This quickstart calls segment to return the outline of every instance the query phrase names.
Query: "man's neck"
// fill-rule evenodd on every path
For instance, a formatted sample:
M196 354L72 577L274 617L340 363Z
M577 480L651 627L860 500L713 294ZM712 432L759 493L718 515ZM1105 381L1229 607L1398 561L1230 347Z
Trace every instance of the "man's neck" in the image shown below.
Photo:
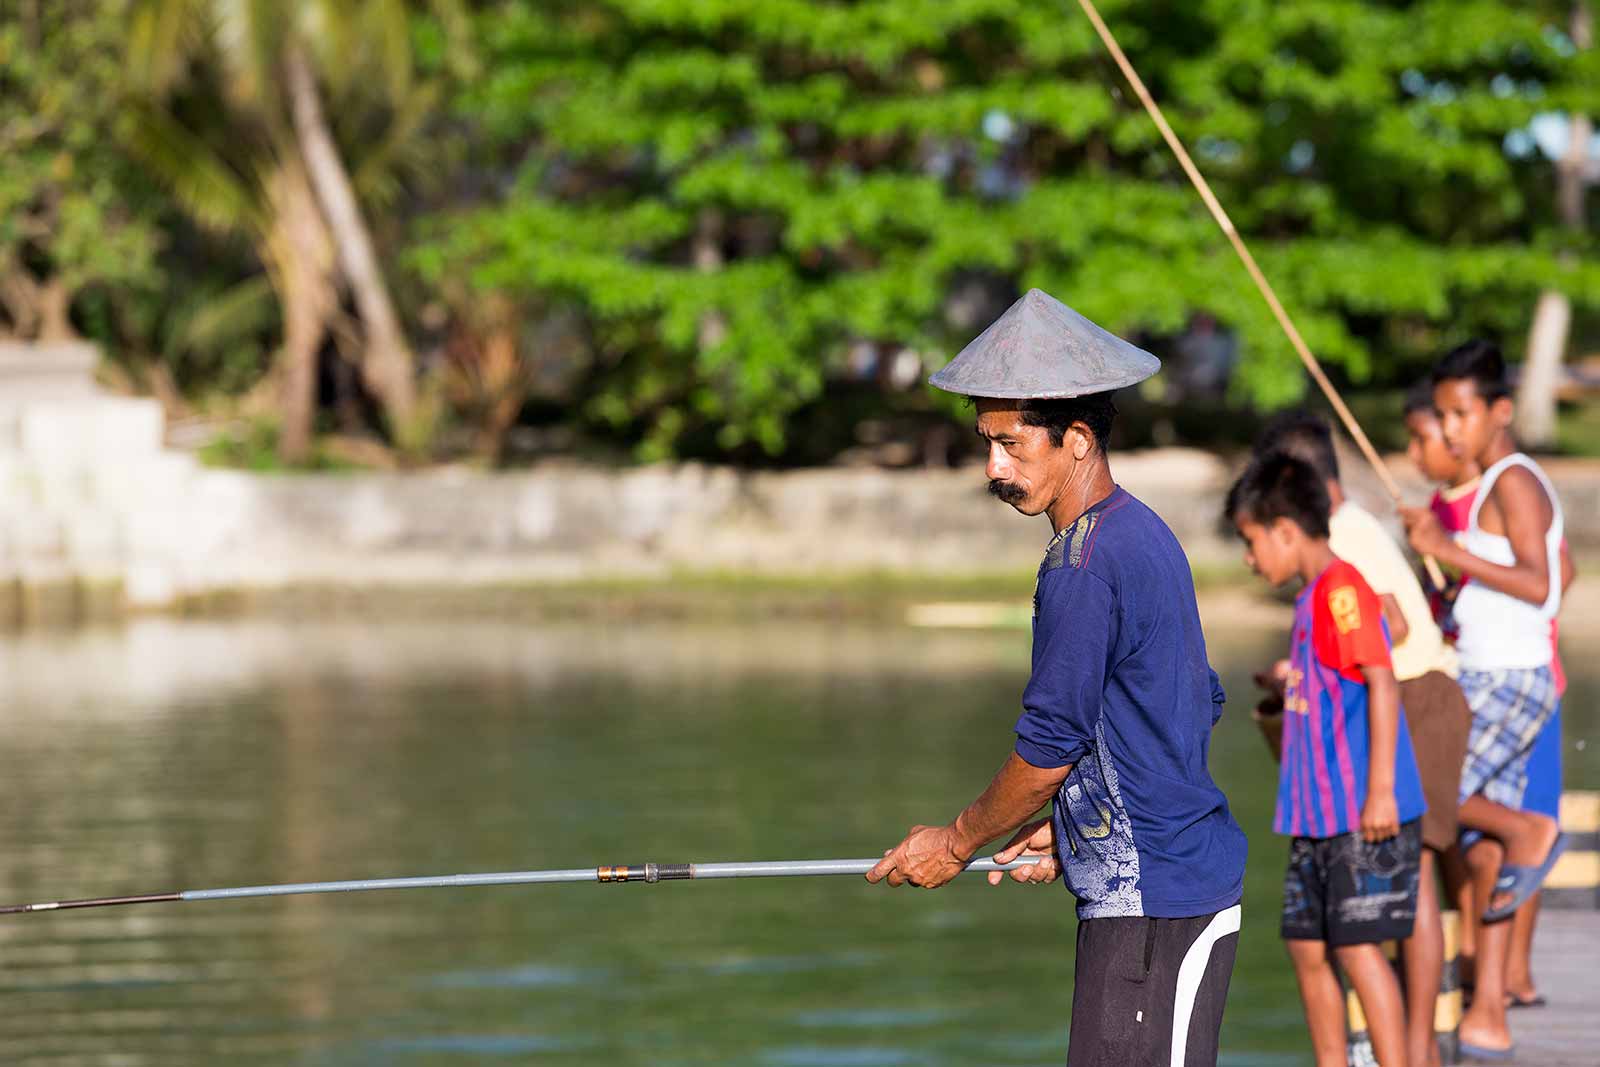
M1072 524L1093 504L1105 498L1115 490L1115 483L1110 474L1108 464L1103 459L1092 464L1080 464L1077 469L1085 472L1081 479L1070 479L1056 499L1046 510L1054 531L1058 533Z

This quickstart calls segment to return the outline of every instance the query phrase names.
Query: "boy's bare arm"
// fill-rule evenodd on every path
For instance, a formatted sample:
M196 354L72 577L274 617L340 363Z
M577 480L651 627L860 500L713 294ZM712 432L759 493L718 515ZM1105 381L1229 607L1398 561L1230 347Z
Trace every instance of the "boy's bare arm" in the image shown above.
M1368 691L1369 755L1367 795L1361 811L1361 833L1369 843L1395 837L1399 829L1398 809L1395 794L1395 765L1398 742L1400 708L1398 683L1390 667L1362 666L1362 671Z
M1396 646L1405 642L1409 634L1409 625L1395 596L1390 593L1381 594L1383 616L1388 626L1391 644Z
M1505 519L1506 535L1513 549L1514 563L1509 566L1492 563L1455 544L1428 509L1402 509L1412 547L1421 554L1428 554L1493 589L1534 604L1542 604L1548 595L1550 579L1544 535L1553 519L1553 508L1538 480L1526 468L1512 467L1495 480L1490 496Z

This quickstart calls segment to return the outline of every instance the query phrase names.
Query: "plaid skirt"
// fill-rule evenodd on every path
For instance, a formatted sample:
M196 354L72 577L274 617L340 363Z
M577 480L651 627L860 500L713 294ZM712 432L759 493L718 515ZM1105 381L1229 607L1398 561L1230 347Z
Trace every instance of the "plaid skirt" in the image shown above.
M1463 800L1480 792L1485 798L1510 808L1522 809L1528 784L1528 764L1534 743L1560 702L1549 666L1535 668L1460 672L1459 683L1473 716L1461 778L1460 795Z

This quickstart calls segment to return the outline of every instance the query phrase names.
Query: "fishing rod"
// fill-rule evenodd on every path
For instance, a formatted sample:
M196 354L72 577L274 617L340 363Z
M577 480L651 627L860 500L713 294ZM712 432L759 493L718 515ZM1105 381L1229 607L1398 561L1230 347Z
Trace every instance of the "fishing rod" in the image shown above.
M1092 0L1078 0L1079 5L1157 128L1214 219L1230 243L1312 379L1323 393L1397 507L1403 504L1400 488L1356 419L1310 350L1274 290L1243 241L1231 219L1166 119L1163 112L1126 56ZM1444 575L1434 557L1423 555L1422 560L1429 579L1437 590L1445 589Z
M864 875L880 862L882 858L748 862L613 865L588 868L296 883L180 891L164 893L79 899L0 906L0 915L150 903L206 901L326 893L409 889L569 883L654 883L666 881L741 878ZM1007 871L1036 864L1040 857L1023 857L1002 864L991 859L973 860L964 869L979 872Z

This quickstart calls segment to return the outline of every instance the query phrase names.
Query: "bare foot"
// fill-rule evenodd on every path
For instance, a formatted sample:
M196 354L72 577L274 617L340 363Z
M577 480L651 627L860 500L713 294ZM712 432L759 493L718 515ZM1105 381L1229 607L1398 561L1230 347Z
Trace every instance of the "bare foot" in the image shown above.
M1479 1048L1498 1050L1508 1050L1513 1046L1509 1027L1503 1024L1498 1025L1484 1024L1470 1011L1463 1017L1458 1030L1459 1040L1464 1044L1470 1044Z
M1555 820L1545 815L1524 811L1527 829L1514 840L1505 843L1506 854L1504 862L1506 866L1536 867L1543 863L1560 834L1560 826ZM1492 894L1488 910L1501 910L1511 903L1515 894L1508 891L1500 891Z
M1536 1000L1539 996L1537 988L1530 982L1516 983L1508 982L1506 998L1508 1008L1517 1003L1526 1005Z

